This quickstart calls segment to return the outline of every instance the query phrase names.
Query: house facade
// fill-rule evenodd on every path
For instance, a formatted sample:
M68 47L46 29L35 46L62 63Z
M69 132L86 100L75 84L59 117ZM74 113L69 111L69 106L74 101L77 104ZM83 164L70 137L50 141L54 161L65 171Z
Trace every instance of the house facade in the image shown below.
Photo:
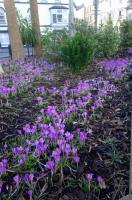
M100 12L100 14L98 18L99 22L101 22L102 23L107 21L110 16L112 20L114 25L119 26L121 21L125 19L126 19L127 15L126 17L126 12L127 0L102 0L100 4L99 3L99 8L98 8Z
M120 22L124 19L129 18L127 19L132 19L132 0L84 0L84 18L88 23L90 25L94 25L95 21L95 3L97 3L97 13L96 11L97 17L97 23L98 27L101 23L106 23L110 16L112 20L114 25L119 26Z
M41 33L47 26L47 28L54 29L61 29L65 27L68 27L69 17L69 0L38 0L38 8L40 25ZM6 12L5 14L4 4L3 0L0 0L0 45L4 47L8 46L9 44L8 26L6 18ZM16 9L21 12L24 17L29 17L30 13L30 11L29 0L14 0Z
M127 18L132 19L132 0L128 0L127 3L127 8L126 6L127 14Z

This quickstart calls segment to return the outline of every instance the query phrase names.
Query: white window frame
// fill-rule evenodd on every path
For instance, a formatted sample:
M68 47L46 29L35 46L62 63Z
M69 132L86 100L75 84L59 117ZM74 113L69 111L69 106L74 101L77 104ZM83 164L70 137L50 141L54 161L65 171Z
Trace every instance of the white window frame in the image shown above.
M63 10L61 9L55 9L51 10L51 20L52 24L57 24L55 25L59 24L63 24L64 23L63 20ZM60 15L62 20L60 21L59 22L59 17ZM53 18L55 18L52 16L55 16L56 23Z
M0 7L0 25L7 25L6 16L5 16L5 12L4 9L2 7ZM3 23L2 23L2 20L3 20ZM3 18L3 19L2 19Z

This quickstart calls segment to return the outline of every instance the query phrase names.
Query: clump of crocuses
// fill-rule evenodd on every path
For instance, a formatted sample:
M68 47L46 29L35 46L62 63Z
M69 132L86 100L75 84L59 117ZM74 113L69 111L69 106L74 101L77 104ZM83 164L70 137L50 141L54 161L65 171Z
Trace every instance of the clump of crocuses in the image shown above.
M34 185L40 178L44 177L52 182L53 176L57 173L61 172L61 179L63 176L63 168L67 167L71 170L72 168L77 171L81 159L80 150L86 147L87 142L92 134L94 134L88 125L88 119L96 114L104 106L106 99L112 98L112 96L118 89L109 80L105 80L101 75L97 78L88 80L80 80L75 87L71 87L71 83L68 79L63 87L58 88L54 87L46 88L45 85L39 86L34 90L37 95L35 99L41 108L34 122L30 123L25 123L18 132L20 141L18 145L14 145L8 155L13 158L12 161L5 159L0 160L0 192L3 192L4 178L7 174L8 168L13 174L12 169L17 171L12 178L12 190L14 191L22 186L23 192L30 197L32 197L34 190ZM49 81L53 79L52 74L44 74L45 70L41 69L44 64L46 70L53 69L54 65L53 66L44 61L38 62L35 60L29 60L26 64L23 60L16 62L20 67L17 75L15 70L11 75L10 80L12 80L12 85L8 86L9 80L4 77L1 79L0 94L7 95L12 92L15 94L18 89L32 86L33 79L38 78L46 77ZM111 77L116 77L118 79L127 64L127 60L115 60L104 63L105 69ZM93 180L96 181L101 189L105 188L105 184L104 179L100 176L96 176L90 172L86 174L85 180L89 183L89 188ZM43 102L47 94L48 96L54 98L59 98L60 102L59 106L49 103L47 107L43 107ZM120 69L116 69L118 64ZM79 127L81 123L84 127Z

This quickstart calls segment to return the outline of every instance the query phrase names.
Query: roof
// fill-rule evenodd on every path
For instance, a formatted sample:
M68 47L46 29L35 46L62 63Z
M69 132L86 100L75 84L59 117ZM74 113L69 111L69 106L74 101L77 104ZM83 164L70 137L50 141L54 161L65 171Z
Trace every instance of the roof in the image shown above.
M63 6L55 5L57 6L53 6L48 9L69 9L67 7Z

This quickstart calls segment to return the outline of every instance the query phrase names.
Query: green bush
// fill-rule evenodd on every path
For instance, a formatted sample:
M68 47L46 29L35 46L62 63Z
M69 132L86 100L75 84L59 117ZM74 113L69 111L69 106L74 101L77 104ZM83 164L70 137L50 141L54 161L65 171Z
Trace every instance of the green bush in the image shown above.
M93 26L89 26L89 24L84 20L75 19L73 24L71 26L72 31L75 32L83 32L85 34L94 34L95 32L95 28Z
M89 63L93 54L93 48L94 50L93 44L94 44L93 37L94 30L90 27L87 24L84 20L75 20L70 29L70 31L66 29L60 30L50 30L48 29L44 30L42 37L42 42L44 51L44 55L46 58L50 58L50 61L59 61L64 61L67 65L71 67L73 71L74 71L73 68L76 70L75 67L72 67L74 65L73 61L74 59L75 65L78 66L76 68L83 68L85 61L86 60L88 55L89 55ZM72 55L71 52L69 56L68 55L68 51L72 51ZM83 57L82 52L84 52L84 57L86 57L85 59ZM86 49L88 45L89 49ZM75 64L79 63L79 66L77 65ZM73 45L73 49L71 49L72 47ZM92 48L92 52L91 54L91 50ZM80 63L81 61L82 63L81 65ZM91 42L92 39L93 43ZM82 67L78 67L80 66L82 66Z
M61 48L62 58L65 64L68 65L72 72L77 72L82 69L86 67L93 59L94 55L94 44L95 46L94 38L95 32L93 28L89 26L88 25L84 20L75 20L71 27L71 34L68 35L65 39L61 45Z
M94 38L91 33L89 35L83 32L78 31L72 36L70 36L65 39L62 45L61 51L62 53L62 57L65 64L69 66L69 67L72 71L73 72L77 72L85 67L89 63L92 61L94 53Z
M121 42L121 47L125 48L132 47L132 20L125 20L121 23L120 28Z
M97 57L110 57L114 55L115 55L118 50L120 42L120 38L119 33L116 27L114 27L112 22L113 21L109 20L106 25L101 25L95 36L96 43L95 52L97 53L95 53Z
M17 11L17 16L19 27L20 32L23 44L25 45L29 45L34 46L36 41L35 31L34 30L31 23L30 19L29 19L25 17L24 18L20 11Z
M44 55L46 58L50 57L50 60L52 56L52 60L57 60L55 59L61 60L61 44L62 44L64 39L66 38L68 34L68 30L67 29L57 30L53 30L45 29L42 36L42 43L44 51Z

